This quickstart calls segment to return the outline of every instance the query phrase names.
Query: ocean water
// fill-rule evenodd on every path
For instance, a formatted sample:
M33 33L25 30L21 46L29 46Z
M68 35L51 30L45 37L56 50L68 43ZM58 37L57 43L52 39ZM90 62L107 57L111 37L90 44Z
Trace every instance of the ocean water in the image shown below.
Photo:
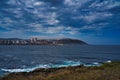
M117 46L109 45L110 46L104 45L53 45L55 46L49 45L41 45L43 46L37 45L24 45L26 46L18 45L1 45L0 48L0 74L1 76L12 72L29 72L34 70L38 68L56 68L60 67L75 66L79 65L92 66L99 66L101 63L115 61L120 61L120 46L116 45Z

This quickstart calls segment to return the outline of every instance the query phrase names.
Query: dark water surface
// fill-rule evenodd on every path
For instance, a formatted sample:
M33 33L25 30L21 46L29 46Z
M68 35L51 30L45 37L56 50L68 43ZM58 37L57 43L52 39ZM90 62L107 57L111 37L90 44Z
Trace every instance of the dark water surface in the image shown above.
M73 66L81 64L96 64L112 60L113 61L120 61L120 46L116 46L108 45L110 46L96 45L60 45L56 46L44 45L41 46L37 45L28 45L24 46L20 45L11 45L9 46L5 45L1 45L0 48L0 75L2 75L9 72L20 72L29 71L33 70L37 68L49 68L50 66L53 67L60 67L70 65L68 66L73 65Z

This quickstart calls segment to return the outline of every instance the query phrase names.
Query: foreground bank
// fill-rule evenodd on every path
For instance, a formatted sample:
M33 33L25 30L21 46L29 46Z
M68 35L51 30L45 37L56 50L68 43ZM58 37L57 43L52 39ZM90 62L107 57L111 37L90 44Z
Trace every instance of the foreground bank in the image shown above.
M10 74L0 78L0 80L120 80L120 62L113 62L109 63L106 63L101 66L97 67L99 66L89 67L80 66L72 67L62 68L58 68L42 69L37 69L31 72L29 72L13 73Z

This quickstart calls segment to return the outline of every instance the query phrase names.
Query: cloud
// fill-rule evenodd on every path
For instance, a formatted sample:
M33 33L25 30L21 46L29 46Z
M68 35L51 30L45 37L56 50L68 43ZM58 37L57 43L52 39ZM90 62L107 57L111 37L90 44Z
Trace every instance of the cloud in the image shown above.
M99 2L101 1L96 1L92 3L89 7L92 8L97 8L98 9L99 7L100 11L102 9L103 10L110 9L116 7L120 5L120 1L114 0L102 0L104 1Z
M28 35L26 35L23 31L17 30L11 30L13 31L1 32L0 33L2 38L29 38Z
M8 0L8 2L6 2L7 4L12 5L16 5L17 1L15 0Z
M48 35L48 34L69 36L74 35L84 34L83 30L85 31L90 30L94 32L94 31L101 30L101 32L104 28L109 27L114 24L119 24L119 12L120 2L117 0L113 1L115 0L2 0L3 5L0 4L1 9L0 10L0 27L7 29L5 30L13 31L18 30L25 33L29 34L30 33L37 33L40 35ZM112 24L113 20L115 20L114 23L113 22ZM117 11L117 14L114 12Z
M90 23L94 22L95 21L106 19L112 16L112 14L107 12L90 12L89 14L77 17L73 17L73 19L82 19L87 22Z
M97 24L87 25L80 28L80 30L93 30L98 31L107 27L108 23L101 23Z
M88 2L90 1L88 0L82 0L84 1L76 0L64 0L64 4L68 6L72 6L73 8L73 6L77 7L78 6L79 7L83 5Z
M45 3L38 1L40 2L36 2L32 5L36 6L39 6L44 4Z
M50 25L54 25L60 22L59 21L58 19L57 21L57 14L54 12L52 13L46 17L45 22L44 20L45 23Z
M30 38L36 37L40 39L58 39L67 38L67 36L63 35L59 35L55 36L57 35L47 36L43 36L37 35L39 36L30 36Z
M71 27L67 26L69 27L62 26L48 27L43 27L43 25L36 23L30 23L32 24L28 24L32 29L27 30L29 31L41 33L50 34L69 34L73 35L79 33L79 28L75 28Z

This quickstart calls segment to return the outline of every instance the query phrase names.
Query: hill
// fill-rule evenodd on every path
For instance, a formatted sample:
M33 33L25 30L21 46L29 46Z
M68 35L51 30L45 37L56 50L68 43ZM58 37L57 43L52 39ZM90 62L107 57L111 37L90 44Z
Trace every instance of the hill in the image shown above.
M14 45L12 44L19 45L17 44L22 45L51 45L64 44L87 44L87 43L81 40L75 39L66 38L60 39L36 39L38 38L27 39L13 38L0 38L0 44L5 45Z

